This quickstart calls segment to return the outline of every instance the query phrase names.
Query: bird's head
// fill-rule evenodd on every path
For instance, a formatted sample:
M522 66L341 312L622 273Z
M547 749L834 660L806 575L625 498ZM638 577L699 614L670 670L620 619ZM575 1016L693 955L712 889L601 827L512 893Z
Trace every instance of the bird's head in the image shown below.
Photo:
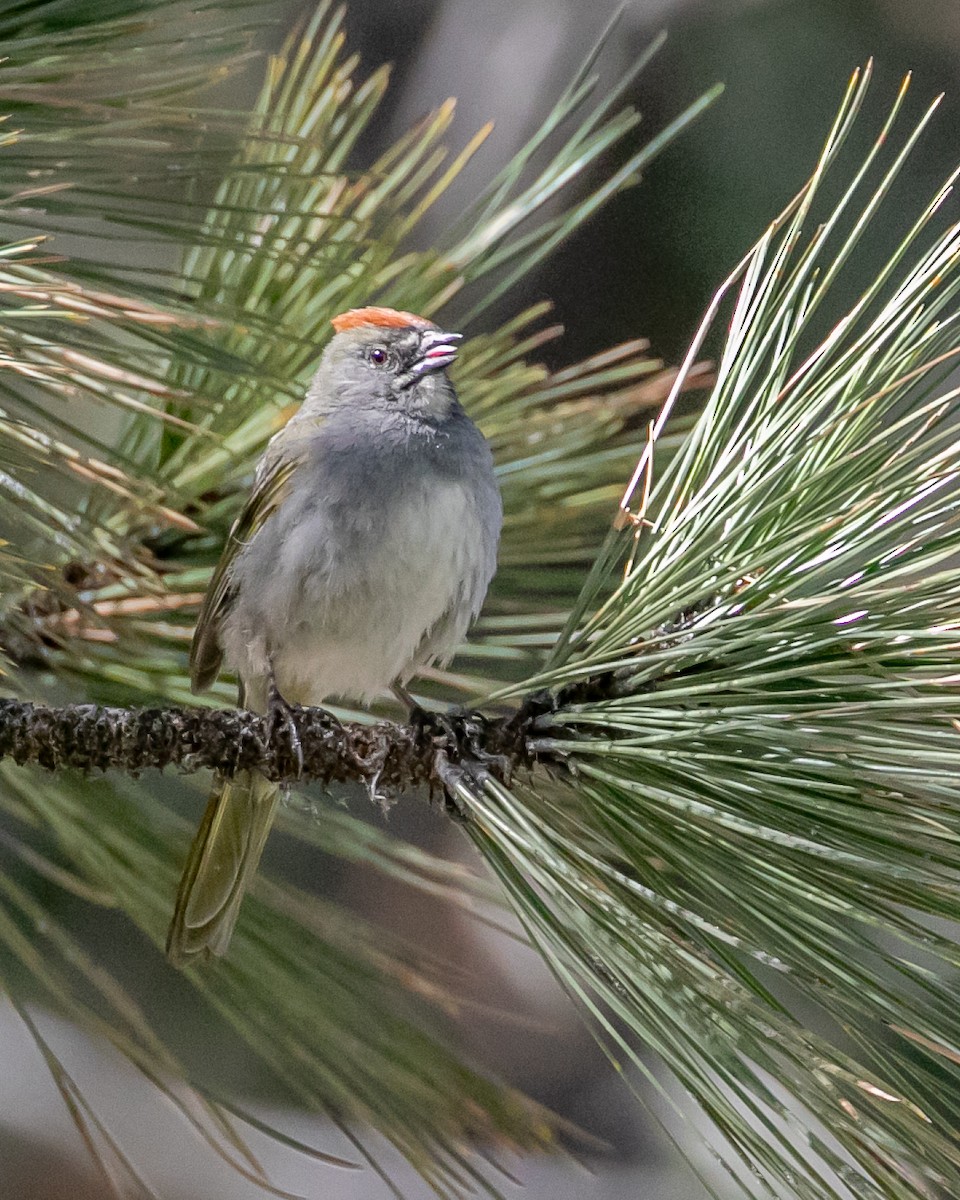
M432 322L413 314L382 307L367 307L348 311L333 319L335 334L325 351L309 396L324 405L402 410L412 416L436 421L445 419L455 401L455 394L445 370L455 358L461 334L444 332Z

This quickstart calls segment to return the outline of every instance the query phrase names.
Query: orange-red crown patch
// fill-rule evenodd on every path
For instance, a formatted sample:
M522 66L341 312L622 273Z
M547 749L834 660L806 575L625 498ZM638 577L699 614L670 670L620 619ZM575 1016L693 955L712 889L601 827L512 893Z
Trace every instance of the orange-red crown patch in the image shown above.
M331 323L337 333L363 326L370 326L388 328L435 328L433 322L411 313L383 307L372 306L356 309L352 309L333 318Z

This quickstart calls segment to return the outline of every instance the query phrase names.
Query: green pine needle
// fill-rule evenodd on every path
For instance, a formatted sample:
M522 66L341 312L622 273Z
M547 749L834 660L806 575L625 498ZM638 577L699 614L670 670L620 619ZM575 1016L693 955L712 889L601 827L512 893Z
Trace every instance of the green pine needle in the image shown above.
M816 224L815 205L825 173L840 170L841 150L866 96L870 67L855 76L812 178L718 293L690 355L739 283L715 384L697 424L672 456L651 441L623 497L616 526L544 669L509 690L586 685L539 722L541 749L564 757L570 781L461 787L474 839L507 887L532 937L569 991L589 1010L612 1057L634 1059L648 1045L715 1125L747 1195L914 1197L960 1193L960 1030L955 999L959 823L955 561L960 550L958 391L941 383L960 354L960 224L933 230L955 176L950 177L848 312L817 340L813 320L932 113L896 140L902 90L875 144L833 209Z

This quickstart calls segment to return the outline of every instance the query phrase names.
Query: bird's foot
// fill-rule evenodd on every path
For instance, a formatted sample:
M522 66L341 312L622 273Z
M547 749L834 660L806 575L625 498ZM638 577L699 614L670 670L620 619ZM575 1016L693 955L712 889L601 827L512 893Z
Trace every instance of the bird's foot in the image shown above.
M409 723L416 731L418 741L428 741L438 748L444 748L456 752L460 742L460 736L457 718L459 710L454 709L444 712L428 711L415 703L409 712Z
M267 723L268 735L271 741L282 731L286 736L290 757L298 779L303 773L304 765L303 750L294 714L293 708L281 694L275 682L271 681L268 693Z
M415 706L410 715L410 722L418 732L418 737L429 741L439 750L443 750L455 760L470 759L489 768L491 772L501 778L509 778L512 763L508 755L488 749L490 741L488 734L489 722L483 715L475 711L455 707L442 712L431 712Z
M465 791L482 789L489 780L509 780L512 765L508 756L487 750L487 721L478 713L456 708L441 712L429 712L417 706L410 712L410 723L417 731L418 740L429 742L434 750L434 774L442 785L446 810L457 819L466 820L469 813L464 800Z

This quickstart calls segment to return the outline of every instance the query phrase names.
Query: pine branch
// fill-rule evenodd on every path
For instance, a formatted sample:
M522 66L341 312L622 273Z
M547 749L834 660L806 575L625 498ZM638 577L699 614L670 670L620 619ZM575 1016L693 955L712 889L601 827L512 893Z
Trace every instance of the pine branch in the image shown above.
M517 768L531 766L538 756L532 747L537 717L555 707L552 698L543 692L529 698L515 713L494 720L478 712L459 710L442 716L418 711L411 724L342 722L324 709L290 706L290 725L249 711L178 707L160 708L123 708L80 704L56 708L9 699L0 701L0 757L10 757L19 764L36 763L47 769L120 770L136 776L145 769L175 766L186 772L212 768L228 776L254 768L276 782L364 783L372 792L396 793L420 785L450 793L450 782L458 770L485 771L499 780L509 779ZM302 769L295 748L294 731L302 756Z

